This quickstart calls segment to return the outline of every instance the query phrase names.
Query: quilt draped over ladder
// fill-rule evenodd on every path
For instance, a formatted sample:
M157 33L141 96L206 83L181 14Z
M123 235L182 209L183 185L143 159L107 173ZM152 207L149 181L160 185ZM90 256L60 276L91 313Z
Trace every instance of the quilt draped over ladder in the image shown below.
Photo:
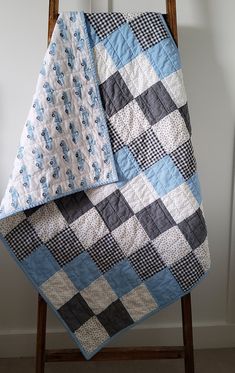
M208 242L196 161L191 141L192 133L178 50L161 13L102 13L64 12L59 16L41 68L30 110L21 137L12 173L0 209L0 230L2 242L33 285L55 312L86 358L90 358L119 333L155 313L189 292L207 275L210 265Z

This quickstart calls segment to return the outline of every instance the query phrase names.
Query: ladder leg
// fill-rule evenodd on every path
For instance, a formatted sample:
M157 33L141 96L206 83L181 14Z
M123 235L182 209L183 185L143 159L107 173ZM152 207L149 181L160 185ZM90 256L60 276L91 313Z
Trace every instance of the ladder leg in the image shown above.
M47 304L44 300L40 294L38 294L38 300L37 321L37 330L36 351L36 368L35 372L38 373L44 373L45 363L45 357L46 335L46 326L47 308Z
M190 293L189 293L184 296L181 299L182 314L183 336L184 348L185 354L184 358L185 368L185 373L194 373L194 361L193 340L193 335L192 320L191 301L191 297Z

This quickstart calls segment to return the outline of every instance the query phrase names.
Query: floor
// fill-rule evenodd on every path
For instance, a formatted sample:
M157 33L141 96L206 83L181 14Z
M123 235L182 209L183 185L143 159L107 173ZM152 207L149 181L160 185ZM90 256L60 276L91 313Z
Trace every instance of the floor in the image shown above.
M82 363L78 362L74 363L47 363L46 366L45 373L62 373L66 372L73 373L110 373L111 370L114 373L143 373L144 371L147 373L173 373L184 373L183 360L157 360L155 361L147 361L141 362L137 361L129 362L101 363L89 362ZM235 373L235 349L213 349L209 350L201 350L195 351L195 363L196 373L206 373L210 372L217 373ZM7 358L5 359L0 359L0 373L34 373L34 358Z

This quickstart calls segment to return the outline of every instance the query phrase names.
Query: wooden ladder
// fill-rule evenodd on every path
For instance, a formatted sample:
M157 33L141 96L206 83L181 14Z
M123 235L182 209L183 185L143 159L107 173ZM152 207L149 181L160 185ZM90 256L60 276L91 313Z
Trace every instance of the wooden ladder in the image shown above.
M190 292L181 298L182 319L183 339L183 346L160 346L156 347L151 346L137 347L112 347L104 348L91 359L93 361L135 360L170 359L184 358L185 373L194 373L193 333L192 324L191 299ZM78 348L70 349L46 349L46 330L47 304L41 295L38 293L37 333L36 350L36 373L44 373L45 365L46 362L84 361L86 361L82 354ZM176 43L178 42L177 31L176 0L166 0L166 20ZM48 34L48 43L49 43L59 12L59 0L49 0L49 7Z

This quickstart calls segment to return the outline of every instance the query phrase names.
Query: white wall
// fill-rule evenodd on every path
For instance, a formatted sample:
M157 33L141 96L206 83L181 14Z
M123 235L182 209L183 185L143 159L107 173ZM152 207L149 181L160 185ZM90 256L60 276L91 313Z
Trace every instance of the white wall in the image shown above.
M179 43L185 83L188 96L193 132L192 138L197 159L206 216L212 260L212 268L208 277L192 293L195 344L198 348L235 346L235 233L230 250L229 245L231 219L234 139L235 54L234 49L234 22L235 4L233 0L222 1L216 0L178 0ZM1 151L0 166L0 197L2 197L11 169L22 128L30 106L40 66L46 49L48 0L26 0L10 1L0 0L0 51L1 55L0 94L0 147ZM34 354L37 293L5 249L0 248L0 356ZM154 343L166 344L180 342L180 301L138 326L136 331L131 331L117 339L116 343L126 344L138 341L143 344ZM164 11L164 0L114 0L108 3L114 11ZM50 310L48 321L49 341L50 345L71 346L70 340L63 332L63 327ZM87 0L61 0L61 10L81 9L89 11L91 2ZM108 0L93 0L92 10L107 10Z

